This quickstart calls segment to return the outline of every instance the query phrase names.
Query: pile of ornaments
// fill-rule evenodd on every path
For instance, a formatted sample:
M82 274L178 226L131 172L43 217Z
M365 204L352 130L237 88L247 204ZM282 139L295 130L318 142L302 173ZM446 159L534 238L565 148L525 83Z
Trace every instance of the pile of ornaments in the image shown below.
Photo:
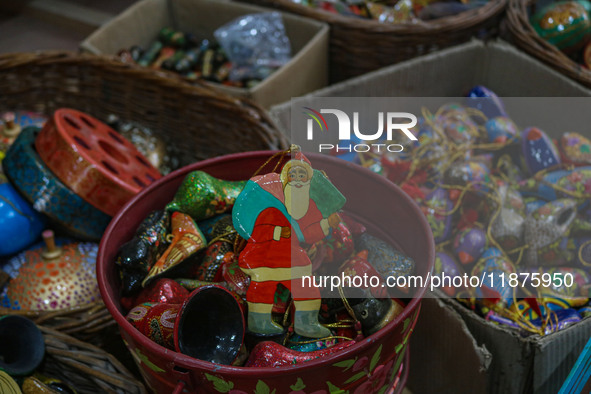
M193 34L166 27L161 29L156 40L145 48L137 45L119 51L118 56L123 62L134 63L144 67L173 71L191 80L199 79L239 88L252 88L271 75L289 60L291 55L290 42L286 35L281 18L276 12L243 16L214 32L215 38L198 38Z
M232 181L221 180L201 171L193 171L186 176L171 202L163 210L150 213L138 227L134 237L120 247L115 263L119 271L122 286L120 304L127 314L126 319L138 330L157 344L198 359L226 365L253 367L283 367L301 363L338 352L377 332L401 313L405 305L401 298L409 294L400 292L395 299L380 286L360 289L344 289L343 299L336 292L318 300L319 307L307 314L307 321L319 334L307 336L298 330L297 316L300 304L280 282L273 282L272 304L268 304L268 322L252 316L262 312L261 305L251 303L264 292L260 276L256 279L259 292L250 288L252 271L240 264L242 233L235 224L258 211L253 207L270 201L251 191L256 188L251 181ZM314 274L322 275L323 269L330 266L347 276L375 275L382 278L410 275L416 270L414 261L380 239L368 233L365 227L341 212L329 237L303 247L310 260ZM278 249L267 250L277 261L281 260ZM343 206L344 197L333 204L333 210ZM265 176L279 178L279 174L271 173ZM256 259L255 264L262 264L262 260Z
M403 0L383 2L375 2L363 0L338 0L334 1L314 0L292 0L295 2L312 7L318 8L330 12L353 17L376 20L382 23L398 24L403 23L415 23L418 21L426 21L458 14L462 12L478 8L486 4L486 0L465 1L459 2L453 1L407 0Z
M451 103L444 105L433 114L425 109L416 127L412 131L419 141L394 141L405 146L401 153L377 152L360 153L349 159L382 174L400 186L419 203L430 224L438 248L433 275L455 277L471 275L481 279L480 286L460 281L446 282L441 290L448 296L456 298L488 319L520 330L523 335L551 333L570 325L591 314L589 299L591 256L591 141L578 132L566 132L554 141L538 127L519 128L508 115L501 100L489 89L478 85L470 91L463 104Z
M556 47L577 62L591 68L591 22L589 14L591 10L591 3L585 0L578 0L574 1L560 1L552 3L544 7L530 17L530 23L538 35L545 40Z
M0 242L0 306L13 310L58 311L100 300L95 272L97 244L112 216L132 197L144 187L161 177L160 172L121 134L89 115L76 110L63 108L56 111L49 119L37 114L26 112L11 112L4 115L2 172L0 176L0 230L3 236ZM53 228L59 236L55 237L54 232L45 228Z

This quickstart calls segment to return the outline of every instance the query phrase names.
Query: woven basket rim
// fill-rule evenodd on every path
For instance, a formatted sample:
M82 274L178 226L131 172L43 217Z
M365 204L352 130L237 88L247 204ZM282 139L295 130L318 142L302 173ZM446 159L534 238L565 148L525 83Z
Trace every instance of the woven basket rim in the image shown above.
M577 63L553 45L544 40L534 29L529 20L528 7L532 4L536 3L536 0L509 0L506 16L508 31L514 43L531 55L540 59L566 75L588 86L591 86L591 71L582 65Z
M352 29L360 31L373 31L377 33L416 34L420 35L425 34L431 34L469 28L476 26L493 17L503 12L507 4L508 0L491 0L483 6L454 15L440 18L429 21L422 21L420 20L415 23L406 23L394 24L384 23L371 19L366 19L356 18L311 7L295 3L291 0L269 0L273 3L289 11L327 23L331 25L346 29Z
M127 75L148 84L156 85L165 89L173 89L187 96L201 96L224 105L235 106L236 109L241 109L243 120L249 120L263 124L268 134L268 140L276 140L285 147L289 146L286 136L280 132L275 123L264 109L255 102L247 98L238 98L215 89L204 82L199 80L192 81L175 73L162 70L154 70L134 64L121 62L115 55L94 54L63 50L44 50L32 52L15 52L0 54L0 73L15 67L33 65L62 64L66 66L70 64L75 65L85 62L90 66L100 68L112 73Z

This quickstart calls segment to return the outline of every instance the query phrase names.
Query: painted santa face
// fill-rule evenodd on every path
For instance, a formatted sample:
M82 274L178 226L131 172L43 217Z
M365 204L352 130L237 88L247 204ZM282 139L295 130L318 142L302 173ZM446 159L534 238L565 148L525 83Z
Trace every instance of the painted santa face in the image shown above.
M289 170L288 175L288 183L295 187L300 188L308 181L308 174L305 168L298 166L294 166Z

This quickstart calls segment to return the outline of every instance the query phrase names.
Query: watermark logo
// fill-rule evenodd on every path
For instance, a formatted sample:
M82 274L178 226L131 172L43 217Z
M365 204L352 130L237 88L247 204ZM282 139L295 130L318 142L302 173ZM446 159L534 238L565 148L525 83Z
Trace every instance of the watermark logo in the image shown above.
M322 115L317 111L313 109L308 107L304 107L307 111L302 113L309 115L311 119L308 119L308 140L311 140L312 127L313 125L312 120L313 120L317 123L320 128L321 132L323 130L328 130L328 127L326 121Z
M378 131L369 133L360 130L359 121L359 112L352 112L353 122L348 114L341 110L337 109L321 109L318 111L308 107L303 108L307 111L303 113L308 116L306 133L307 140L313 141L315 128L328 131L328 125L325 118L322 114L330 114L335 116L338 124L338 144L333 144L323 143L319 144L319 152L326 151L367 152L371 150L377 151L384 150L391 152L400 152L405 148L400 144L372 143L351 143L348 145L345 143L354 141L375 142L382 140L389 141L393 140L394 132L401 132L411 141L418 141L417 137L410 131L417 123L417 118L414 114L406 112L378 112Z

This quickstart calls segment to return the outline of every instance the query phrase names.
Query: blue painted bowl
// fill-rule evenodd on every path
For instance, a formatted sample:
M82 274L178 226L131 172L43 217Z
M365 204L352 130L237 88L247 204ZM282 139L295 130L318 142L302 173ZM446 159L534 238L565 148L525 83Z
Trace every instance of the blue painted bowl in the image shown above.
M7 256L18 252L24 249L38 239L45 226L45 221L44 217L35 211L31 206L17 191L10 183L6 182L2 183L2 177L0 174L0 235L0 256Z

